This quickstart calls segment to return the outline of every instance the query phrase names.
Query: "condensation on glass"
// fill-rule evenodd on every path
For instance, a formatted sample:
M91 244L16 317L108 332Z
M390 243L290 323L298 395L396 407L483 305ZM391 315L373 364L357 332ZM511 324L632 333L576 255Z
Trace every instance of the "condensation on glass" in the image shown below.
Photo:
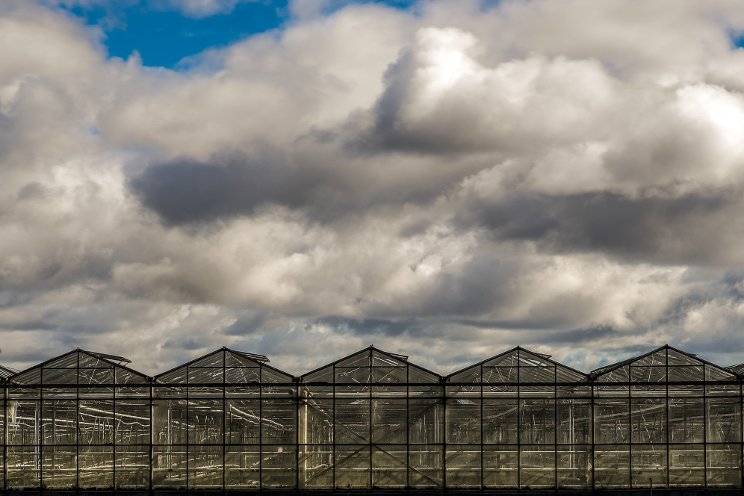
M409 362L407 357L370 347L296 378L269 365L267 357L223 348L152 378L128 368L126 358L77 349L21 372L0 367L4 399L0 477L4 490L112 490L129 493L154 491L373 490L419 489L424 490L563 490L742 487L742 365L726 369L666 345L647 354L585 374L554 361L549 356L518 347L444 377Z

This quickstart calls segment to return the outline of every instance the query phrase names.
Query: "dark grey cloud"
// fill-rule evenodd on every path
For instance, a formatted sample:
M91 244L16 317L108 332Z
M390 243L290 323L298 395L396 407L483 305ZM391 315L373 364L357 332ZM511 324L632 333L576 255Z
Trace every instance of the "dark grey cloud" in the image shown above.
M130 186L146 207L152 209L168 223L176 225L197 222L205 223L227 217L253 214L256 209L268 204L295 206L307 202L315 193L312 186L318 182L302 170L288 166L254 159L241 155L218 157L210 163L186 159L151 165L131 180Z
M457 215L455 222L467 231L477 224L487 228L497 240L534 240L547 250L565 253L588 251L606 253L624 259L666 264L717 264L721 259L720 254L726 239L711 240L702 234L712 230L717 231L721 223L737 228L738 222L728 217L739 208L739 196L736 190L720 190L703 193L693 193L668 198L655 196L635 198L611 192L602 192L560 196L532 193L512 193L503 198L468 201L469 205Z

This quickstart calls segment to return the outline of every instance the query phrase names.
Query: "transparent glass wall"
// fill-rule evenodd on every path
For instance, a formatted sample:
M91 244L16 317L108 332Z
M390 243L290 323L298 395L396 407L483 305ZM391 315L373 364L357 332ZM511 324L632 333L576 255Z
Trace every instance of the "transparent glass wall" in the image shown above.
M590 435L591 403L591 389L586 375L552 361L547 356L516 348L507 352L453 374L447 378L446 427L446 474L448 487L502 489L585 488L590 486L591 439Z
M4 403L0 432L0 483L5 491L67 491L94 490L132 494L152 491L365 490L382 489L542 490L742 488L742 367L722 368L666 345L647 354L595 370L589 376L551 360L548 356L518 347L444 377L408 362L407 357L370 347L297 378L270 366L266 357L223 348L152 378L127 368L125 358L77 349L19 373L0 366Z
M304 489L329 488L363 489L376 488L439 488L443 484L442 461L442 392L438 375L407 362L407 358L369 348L302 376L299 401L300 433L300 487Z
M646 355L595 371L594 451L596 488L705 487L739 487L741 483L741 400L739 379L731 372L669 347L665 347Z
M265 357L222 349L155 377L153 388L153 444L152 467L154 489L271 489L296 487L297 395L292 376L267 365Z
M12 376L12 385L7 386L5 416L7 441L6 450L6 489L30 489L37 488L67 490L81 487L95 489L125 489L147 487L150 473L149 454L150 445L149 388L147 377L120 365L124 358L76 350Z

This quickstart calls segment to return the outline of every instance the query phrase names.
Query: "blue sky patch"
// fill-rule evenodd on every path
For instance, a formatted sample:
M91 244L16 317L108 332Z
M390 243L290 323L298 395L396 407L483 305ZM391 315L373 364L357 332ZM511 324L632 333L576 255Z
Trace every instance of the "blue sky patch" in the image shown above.
M178 11L152 8L148 2L139 1L101 4L85 7L79 5L64 9L85 21L87 25L100 27L105 35L103 42L110 56L126 59L134 52L138 52L144 66L174 68L183 58L195 55L209 48L223 47L250 36L281 27L290 17L288 0L239 2L232 11L199 18L189 17ZM387 0L378 2L361 1L345 3L377 3L403 9L410 8L415 0Z

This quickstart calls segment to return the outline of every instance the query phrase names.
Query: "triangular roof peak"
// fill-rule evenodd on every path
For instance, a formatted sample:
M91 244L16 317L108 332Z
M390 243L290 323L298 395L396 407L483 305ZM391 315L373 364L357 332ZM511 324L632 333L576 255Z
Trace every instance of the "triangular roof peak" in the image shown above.
M96 352L79 348L76 348L70 351L49 359L41 363L15 373L6 379L7 382L23 381L25 377L35 378L37 371L46 367L53 368L68 368L72 370L77 369L81 355L93 359L97 362L102 362L110 367L99 367L102 368L109 368L120 369L141 378L143 381L150 381L152 378L123 364L126 363L131 363L130 360L120 356ZM78 357L74 365L66 361L75 355ZM79 368L92 368L87 366Z
M548 375L553 375L552 381L567 382L585 382L588 378L587 374L562 363L553 360L550 355L533 351L520 345L453 372L446 377L448 381L462 381L502 382L525 381L529 382L540 381L548 381ZM525 374L519 374L519 380L516 375L498 373L494 374L486 373L486 367L492 371L509 367L516 367L525 368ZM543 369L548 368L554 368L555 374L544 374L534 377L526 372L527 368Z
M675 368L688 366L692 367L699 366L707 367L706 371L711 368L716 371L718 376L725 374L737 376L735 372L722 367L716 364L701 358L696 354L690 353L667 344L663 345L648 352L634 357L598 368L590 372L590 376L593 380L638 362L642 363L636 366L654 366L659 367L664 365ZM665 352L663 358L664 363L655 363L655 356L662 352ZM672 355L670 353L674 355L676 363L670 363ZM688 361L686 363L678 363L682 360ZM709 372L706 376L715 374Z
M288 373L269 365L270 359L265 355L245 352L222 346L222 347L197 357L184 363L171 368L155 376L155 380L158 380L177 371L191 367L225 367L229 368L237 366L231 365L227 365L227 357L231 356L230 360L242 362L244 360L254 363L256 367L264 367L286 376L293 377ZM214 365L208 363L211 358L215 358L221 362L221 365ZM215 357L221 354L221 357Z
M338 367L370 367L374 368L379 367L410 367L410 370L416 370L435 379L437 381L441 381L441 376L437 373L415 364L408 361L408 356L383 350L371 344L369 346L314 369L300 376L300 379L304 381L315 376L329 368ZM388 361L388 363L373 363L375 355L382 361ZM357 364L353 363L356 358L361 362ZM369 362L363 363L366 358L369 358Z

